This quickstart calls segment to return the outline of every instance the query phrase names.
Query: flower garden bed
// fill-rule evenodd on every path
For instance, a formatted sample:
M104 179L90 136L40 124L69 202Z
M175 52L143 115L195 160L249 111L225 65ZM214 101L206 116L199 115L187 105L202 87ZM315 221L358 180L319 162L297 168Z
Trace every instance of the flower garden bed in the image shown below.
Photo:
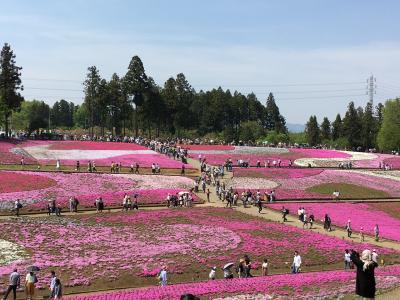
M14 266L21 270L32 264L40 267L43 271L39 277L39 286L43 286L48 280L47 275L52 268L57 271L68 291L95 290L109 285L115 288L131 287L156 284L155 274L161 265L168 265L171 283L206 279L210 267L215 266L221 267L228 262L235 262L245 253L249 255L253 261L253 268L258 269L263 258L268 257L271 273L280 272L289 272L294 248L302 255L304 272L314 270L342 268L342 249L351 248L359 250L373 247L368 244L359 244L280 224L245 215L229 209L200 208L196 209L177 209L83 215L69 218L21 219L0 222L1 228L0 239L14 244L25 251L18 260L6 263L0 263L0 281L4 281ZM398 262L398 253L393 250L376 247L379 254L389 263ZM217 277L221 279L222 273L219 269Z
M88 207L93 206L94 200L98 197L103 197L106 206L117 206L121 205L123 196L126 193L139 195L139 204L163 204L168 193L175 193L184 190L188 190L193 187L193 180L185 177L175 176L151 175L117 174L75 173L47 172L11 171L0 171L0 177L1 181L0 186L4 190L0 195L0 209L9 209L13 208L15 199L19 199L26 210L38 210L45 209L48 201L54 200L63 207L68 207L68 200L71 196L75 196L79 201L81 206ZM15 184L12 185L13 180Z
M150 150L145 147L132 143L101 142L83 141L37 141L36 140L22 142L17 144L9 142L0 142L0 152L4 158L0 158L0 163L5 164L19 164L23 156L26 164L34 164L55 165L56 160L61 160L61 165L70 166L75 166L78 159L82 166L86 166L88 160L94 161L97 166L110 166L112 162L119 163L126 167L138 163L142 167L149 167L154 163L159 164L161 168L165 168L180 169L183 165L181 161L171 159L166 156ZM193 168L189 163L184 166L189 169Z
M276 169L261 168L255 169L234 170L234 175L239 173L239 177L235 177L228 183L228 187L231 187L236 190L244 190L248 189L264 191L275 189L277 200L306 199L332 199L332 194L337 188L341 193L341 198L352 199L362 199L389 198L400 197L400 181L395 178L389 178L376 173L356 171L338 170L327 170L315 169L317 174L313 175L314 169L302 169L295 171L288 169ZM251 177L241 177L241 175L246 175L246 172L250 172Z
M375 224L378 224L380 228L380 235L385 238L393 240L400 241L400 219L394 217L383 211L377 209L381 204L373 206L369 204L335 203L285 203L284 206L289 209L291 214L296 215L299 207L304 207L308 215L313 214L316 218L316 220L323 220L325 215L328 214L331 218L332 224L342 228L344 228L348 220L351 220L352 227L353 231L359 232L362 227L365 234L374 235L373 231ZM268 204L267 207L279 210L282 208L282 204Z
M252 299L256 300L275 299L313 299L330 298L334 299L345 295L354 293L356 272L336 271L324 272L303 273L295 275L275 275L271 276L228 280L219 280L195 283L172 285L165 287L154 287L131 290L100 293L93 295L83 296L76 296L71 299L76 300L111 300L116 299L121 300L144 299L142 300L164 299L179 300L180 296L189 293L205 299L226 300L239 300ZM379 292L395 287L400 284L400 267L397 266L377 268L376 274L377 288Z

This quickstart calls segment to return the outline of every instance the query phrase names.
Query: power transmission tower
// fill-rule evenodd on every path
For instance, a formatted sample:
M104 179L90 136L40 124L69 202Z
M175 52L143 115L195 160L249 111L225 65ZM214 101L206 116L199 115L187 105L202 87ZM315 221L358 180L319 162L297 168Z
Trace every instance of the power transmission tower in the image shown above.
M374 95L376 94L377 85L376 82L376 76L375 78L372 74L367 80L367 95L369 95L369 101L373 104Z

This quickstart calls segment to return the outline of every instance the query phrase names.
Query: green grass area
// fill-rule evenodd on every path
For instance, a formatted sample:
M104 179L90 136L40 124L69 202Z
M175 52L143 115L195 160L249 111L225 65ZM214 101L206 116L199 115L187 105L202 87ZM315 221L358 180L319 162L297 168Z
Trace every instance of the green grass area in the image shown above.
M370 188L363 186L345 183L326 183L320 184L307 189L307 191L327 195L331 195L336 190L340 192L340 198L381 198L390 197L390 195L383 191Z

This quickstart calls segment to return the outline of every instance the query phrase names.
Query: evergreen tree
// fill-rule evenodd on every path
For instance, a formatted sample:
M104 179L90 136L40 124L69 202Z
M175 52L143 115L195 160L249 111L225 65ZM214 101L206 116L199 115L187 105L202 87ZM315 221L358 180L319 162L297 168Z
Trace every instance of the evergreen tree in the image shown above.
M91 135L93 135L94 120L95 118L96 102L98 101L100 94L100 88L101 78L98 70L95 65L88 68L88 72L84 84L85 99L84 102L86 107L88 111L88 120L89 122L88 127L92 129Z
M148 78L145 72L143 64L141 60L138 56L133 56L129 64L128 70L123 79L123 86L124 94L128 96L133 96L132 102L135 106L135 135L138 136L138 112L144 101L144 94L148 91L150 87Z
M3 47L0 54L0 112L4 119L4 124L6 136L10 135L9 134L9 119L13 111L15 111L19 109L24 99L21 95L19 91L23 91L23 88L20 77L22 68L17 66L16 67L15 55L11 49L11 47L6 43Z
M362 144L365 149L369 149L375 147L375 142L377 131L376 123L376 119L374 117L373 106L371 102L369 101L366 105L363 115L362 122L362 130L361 134Z
M378 130L378 132L380 128L382 123L383 117L383 113L384 105L382 103L378 103L378 104L375 109L375 116L377 124L376 125Z
M176 89L176 93L177 91L175 120L174 126L178 129L178 135L180 129L185 128L189 128L192 126L190 109L193 101L195 92L194 90L186 79L184 74L182 73L177 75L175 82Z
M362 127L360 116L360 111L355 108L354 103L355 102L350 102L348 106L348 109L343 120L343 136L347 138L350 147L355 148L361 145L361 138L360 140Z
M394 100L390 100L386 102L383 110L383 114L382 125L378 134L378 145L380 150L387 151L400 151L400 97Z
M314 146L318 145L321 141L320 129L318 124L317 117L314 115L313 117L312 115L306 125L306 131L307 141L310 146Z
M331 139L331 125L329 119L326 117L324 117L323 122L321 124L321 137L322 141L326 141Z
M266 113L265 126L267 130L274 130L279 133L286 133L287 131L285 118L280 114L278 106L276 105L274 97L272 93L270 93L267 99L266 106Z
M332 124L332 139L335 140L336 140L342 137L343 132L342 131L343 123L342 125L342 120L340 114L337 114L335 121Z

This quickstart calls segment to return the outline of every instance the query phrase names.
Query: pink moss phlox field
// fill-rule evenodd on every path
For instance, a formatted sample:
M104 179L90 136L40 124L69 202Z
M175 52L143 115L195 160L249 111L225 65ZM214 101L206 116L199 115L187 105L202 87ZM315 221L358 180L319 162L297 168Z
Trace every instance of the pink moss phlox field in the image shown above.
M324 169L312 168L313 169L307 168L303 169L299 168L257 168L251 167L253 168L234 168L234 177L247 177L248 175L257 174L261 177L271 178L272 179L292 179L305 177L317 175L321 173Z
M311 149L295 148L291 148L290 151L296 153L301 153L303 157L316 158L348 158L352 156L350 154L334 150L320 149Z
M139 204L163 204L168 193L175 193L187 190L192 187L192 180L188 178L177 176L175 177L144 175L145 176L124 174L117 175L107 174L83 173L38 172L22 171L0 171L0 177L3 180L0 184L0 190L3 186L6 190L0 193L0 209L8 209L12 208L16 199L20 199L21 203L29 209L43 209L47 206L47 201L54 200L63 207L67 207L69 198L73 196L77 197L81 206L92 206L97 197L103 197L106 206L122 205L122 198L126 192L130 195L139 194ZM14 179L14 186L11 185ZM138 182L141 182L138 188ZM196 196L194 200L198 200Z
M348 220L351 220L352 228L355 231L359 231L362 226L365 234L373 235L375 231L373 231L375 224L378 224L380 228L380 235L385 238L400 241L400 220L393 217L366 204L338 203L285 203L284 205L291 213L296 214L299 207L304 207L308 215L314 214L317 220L323 220L325 215L328 214L331 218L333 224L338 226L344 228ZM283 204L270 204L267 206L279 210L280 210Z
M93 160L97 166L111 166L111 162L117 163L121 163L123 167L130 167L131 163L135 166L136 163L138 163L140 167L144 167L149 168L154 163L159 164L161 169L165 168L170 169L180 169L183 164L182 162L157 153L153 154L136 154L122 155L99 159L95 159ZM72 166L76 166L76 160L61 159L61 165ZM53 160L42 159L40 162L47 165L55 165L57 161ZM86 160L81 160L80 163L85 167L88 161ZM189 164L185 164L185 168L190 169L195 168Z
M18 152L18 146L21 144L16 142L0 141L0 164L19 164L23 156L22 153L24 152ZM24 156L25 163L36 163L36 160L28 156Z
M118 155L118 152L112 155L113 150L118 151L123 150L130 151L150 151L146 147L133 143L102 142L88 141L45 141L30 140L16 144L9 143L8 147L3 147L4 151L1 150L1 142L0 145L0 152L9 152L11 153L6 153L5 157L9 156L13 159L7 159L8 163L19 163L21 157L12 153L10 151L18 152L26 154L25 149L29 152L28 147L41 146L48 146L47 150L54 151L58 151L59 150L64 152L69 150L80 151L91 151L104 150L111 151L110 157L100 158L94 158L93 160L97 166L110 166L112 162L120 163L124 166L128 168L131 164L135 165L137 163L142 167L149 167L154 163L159 164L161 168L182 168L182 161L172 159L156 152L143 154L135 153L122 155ZM76 159L60 158L62 165L73 166L76 164ZM43 164L55 165L56 161L55 159L46 159L42 158L38 161ZM25 163L37 163L37 161L32 159L30 156L26 156ZM83 159L80 161L84 168L88 161L87 159ZM189 164L185 164L185 168L194 168Z
M130 290L99 293L95 295L85 296L78 296L71 298L74 300L123 300L144 299L142 300L164 299L179 300L180 296L185 294L190 293L199 297L212 298L230 296L235 300L235 295L239 295L238 299L250 299L252 295L264 294L267 300L270 295L283 299L308 299L322 297L330 297L335 298L340 295L354 293L356 273L352 271L330 271L324 272L301 273L296 275L287 274L258 277L227 280L218 280L202 282L171 285L164 287L153 287ZM400 280L400 267L396 266L390 266L392 267L378 268L376 272L377 288L382 289L390 288L399 284ZM249 297L244 296L240 298L240 295L248 295Z
M20 199L22 204L33 204L38 202L42 202L41 206L46 206L42 203L54 199L62 203L68 200L68 197L92 194L106 193L112 191L117 191L132 190L135 184L135 182L126 178L122 177L105 174L83 173L74 173L70 174L66 173L34 172L24 172L20 171L16 172L8 171L4 171L3 174L14 176L21 174L26 178L30 178L28 182L34 185L38 176L52 180L57 182L57 185L55 185L42 189L26 191L23 190L10 193L4 193L0 194L0 207L3 208L12 206L12 205L16 199Z
M50 149L55 150L75 150L73 149L80 150L147 150L147 148L143 146L133 143L108 142L84 141L63 141L61 142L50 142Z
M176 145L184 149L193 150L203 150L207 151L214 150L234 150L235 147L230 145L197 145L181 144Z
M53 178L33 174L18 172L10 172L0 171L0 193L11 193L15 192L36 190L48 188L56 185L58 182L52 179Z
M394 197L400 196L400 181L392 179L374 176L368 174L343 170L324 170L318 174L311 176L285 178L277 176L270 179L278 184L280 186L274 190L276 190L277 199L305 199L309 198L324 199L332 199L332 194L323 194L307 191L307 189L317 185L331 183L342 183L368 187L369 188L386 192L389 196ZM242 177L241 180L242 183L239 189L243 189L243 181L247 179L249 183L255 179L248 177ZM268 170L260 169L256 172L261 172L266 175L269 171ZM240 170L234 172L242 172L242 174L247 172L246 169L242 171ZM260 190L268 191L261 186L260 186ZM284 171L276 171L279 172L286 172Z
M124 212L109 214L83 215L78 219L69 218L37 219L20 219L1 222L0 239L4 239L24 247L30 255L29 257L0 267L0 276L6 276L15 267L23 269L32 264L39 266L45 275L51 269L55 268L62 274L66 285L87 285L104 277L114 280L127 272L141 276L151 276L160 265L165 264L169 267L170 273L178 273L185 272L186 268L196 263L206 270L215 265L222 267L226 262L235 261L246 252L256 263L267 257L273 265L285 268L292 259L293 245L302 254L304 269L311 265L320 264L326 265L341 262L344 249L352 248L360 251L373 246L368 244L359 244L280 224L256 219L238 219L238 212L222 209L199 208L199 209L179 209L144 211L129 213ZM374 246L380 255L395 254L395 251Z

